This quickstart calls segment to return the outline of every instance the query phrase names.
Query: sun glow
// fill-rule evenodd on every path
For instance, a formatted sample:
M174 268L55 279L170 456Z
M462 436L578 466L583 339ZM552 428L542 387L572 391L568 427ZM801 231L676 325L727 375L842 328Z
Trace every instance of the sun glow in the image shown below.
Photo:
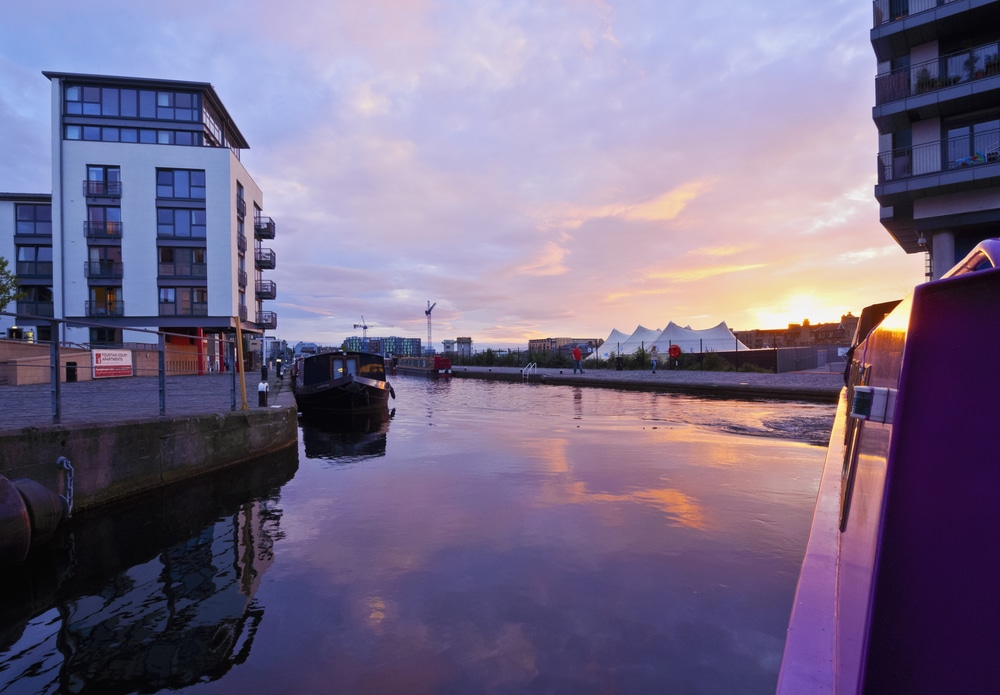
M823 297L808 293L797 293L777 300L770 306L753 308L750 313L755 317L755 328L766 329L784 328L791 324L800 324L807 319L811 324L826 323L832 323L838 320L849 311Z

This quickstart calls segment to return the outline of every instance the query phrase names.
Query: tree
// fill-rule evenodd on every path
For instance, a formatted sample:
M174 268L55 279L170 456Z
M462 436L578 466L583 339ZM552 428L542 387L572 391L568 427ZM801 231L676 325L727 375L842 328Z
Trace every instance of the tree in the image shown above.
M23 296L18 290L17 282L13 274L7 270L8 261L4 257L0 256L0 311L6 311L7 305Z

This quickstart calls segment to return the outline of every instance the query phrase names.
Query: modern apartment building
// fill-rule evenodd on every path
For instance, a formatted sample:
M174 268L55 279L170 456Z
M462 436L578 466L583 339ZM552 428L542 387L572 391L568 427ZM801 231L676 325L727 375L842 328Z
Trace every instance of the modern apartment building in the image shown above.
M55 339L82 344L156 343L156 335L129 329L156 328L200 340L241 329L258 337L278 324L275 312L264 309L264 302L276 298L276 284L263 274L276 266L275 252L262 244L275 237L275 222L263 213L263 194L240 161L240 151L250 147L209 83L45 72L52 85L52 194L0 194L0 254L11 260L24 296L17 304L17 333L32 332L38 341ZM59 336L52 335L47 317L62 319ZM217 341L211 339L215 359L222 360ZM3 328L10 332L15 322L4 316Z
M873 117L879 133L878 178L874 193L881 206L881 222L907 253L928 252L927 277L937 279L983 239L1000 235L1000 0L875 0L871 42L878 62Z

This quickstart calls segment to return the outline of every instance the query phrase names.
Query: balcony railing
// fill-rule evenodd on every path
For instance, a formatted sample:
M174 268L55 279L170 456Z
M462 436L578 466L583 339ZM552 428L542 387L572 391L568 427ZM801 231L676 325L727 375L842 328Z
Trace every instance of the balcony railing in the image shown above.
M245 217L246 213L246 202L244 198L237 197L236 202L236 208L238 216Z
M248 315L248 308L244 305L240 305L238 309L239 316L240 320L244 322L247 321Z
M266 330L269 329L276 329L277 325L277 316L275 312L269 311L263 311L258 313L257 320L256 322L259 327Z
M873 23L875 27L944 5L956 0L873 0L873 12L874 16Z
M246 253L247 247L247 238L245 234L238 234L237 239L237 246L239 253Z
M239 287L244 288L247 286L248 281L248 277L246 271L242 270L237 270L238 277L238 281Z
M96 222L84 221L84 233L86 238L93 239L120 239L122 236L122 222Z
M100 301L88 300L85 304L85 312L88 317L124 316L124 301L108 300Z
M54 317L54 302L50 301L17 300L16 305L16 314L23 316Z
M1000 74L1000 44L996 42L967 50L947 55L928 61L913 64L876 77L876 105L882 104L941 89L957 84L964 83Z
M161 277L203 278L207 276L207 263L182 263L159 263L158 270L158 275Z
M53 272L52 268L53 266L52 261L18 261L16 264L16 275L19 277L51 277Z
M192 302L189 306L178 305L174 303L159 303L159 316L208 316L208 305L204 302Z
M255 223L254 227L255 231L255 237L259 239L274 239L276 230L274 221L269 217L262 216L255 219Z
M85 276L89 279L112 280L120 280L123 276L123 265L121 262L109 261L89 261L85 263Z
M883 183L946 171L1000 162L1000 128L972 135L937 141L922 145L885 151L878 154L878 183Z
M274 251L270 249L263 248L255 250L255 264L258 269L274 269L276 266L276 256Z
M118 181L99 181L83 180L83 192L86 197L121 197L122 193L122 182Z
M276 298L276 283L271 280L262 280L256 282L256 294L259 299L266 300L272 300Z

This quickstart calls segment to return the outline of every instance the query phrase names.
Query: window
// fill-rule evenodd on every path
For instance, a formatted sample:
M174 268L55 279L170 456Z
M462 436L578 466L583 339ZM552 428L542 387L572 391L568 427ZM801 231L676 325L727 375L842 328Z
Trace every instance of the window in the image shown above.
M206 210L200 210L165 208L157 208L157 233L159 237L188 238L197 238L204 239L206 235Z
M77 85L67 85L64 92L65 114L70 115L123 117L196 122L200 119L201 97L199 93L144 90L124 88Z
M51 205L18 204L16 208L16 235L46 235L51 236L52 232L51 219Z
M52 246L17 246L16 274L20 276L52 276Z
M191 199L204 200L206 196L206 179L204 170L168 169L158 169L156 174L157 180L157 197L162 198Z
M87 169L86 196L120 196L122 191L121 182L121 172L119 166L89 165Z
M174 287L164 287L159 289L159 316L207 316L207 290L203 288Z
M175 247L160 247L158 250L159 260L158 276L165 277L179 276L184 277L206 277L205 248Z

